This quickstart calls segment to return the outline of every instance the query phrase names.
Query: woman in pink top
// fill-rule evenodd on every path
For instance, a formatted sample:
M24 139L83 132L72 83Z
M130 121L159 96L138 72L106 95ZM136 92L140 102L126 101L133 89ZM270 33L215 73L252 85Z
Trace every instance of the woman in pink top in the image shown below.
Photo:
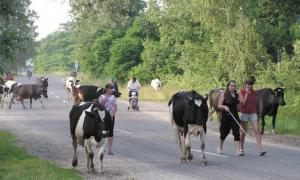
M258 154L259 156L263 156L266 152L262 150L261 138L259 126L258 121L257 109L256 104L256 97L257 93L256 92L253 88L254 80L253 80L249 78L245 82L245 88L242 89L239 94L240 108L241 116L240 118L243 129L247 132L248 124L248 122L250 119L253 127L253 131L256 137L256 141ZM240 152L244 154L244 143L246 134L243 132L241 133L240 142Z
M117 110L117 103L116 98L113 94L112 96L114 86L110 83L107 83L105 87L104 94L99 97L99 103L105 107L110 113L112 121L111 126L109 129L108 140L108 155L113 155L113 152L111 151L112 147L113 139L113 132L115 119L115 115Z

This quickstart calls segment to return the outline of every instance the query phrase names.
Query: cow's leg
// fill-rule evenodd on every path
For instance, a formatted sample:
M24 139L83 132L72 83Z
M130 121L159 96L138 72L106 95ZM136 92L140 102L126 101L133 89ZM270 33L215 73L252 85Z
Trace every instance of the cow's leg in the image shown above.
M199 132L200 136L200 153L201 165L205 166L207 163L206 157L205 154L205 133L203 127L204 126L200 126L200 134Z
M77 152L77 144L75 135L72 135L72 141L73 149L73 153L72 166L75 167L76 167L78 163Z
M273 114L272 119L272 132L274 136L276 132L275 131L275 126L276 120L277 112Z
M100 147L98 155L99 160L99 164L98 169L99 167L99 173L103 173L103 159L105 150L106 142L105 144L106 140L104 137L100 142Z
M181 162L185 163L186 161L187 163L187 148L185 144L186 135L187 134L182 131L181 130L179 134L180 138L180 142L181 156Z
M32 97L29 98L30 102L30 110L32 107ZM23 106L24 108L24 103ZM23 104L23 101L22 102Z
M87 164L88 172L93 172L95 171L94 166L93 159L94 155L92 149L92 144L90 139L88 139L84 141L84 145L87 159Z
M15 96L14 95L11 97L10 106L9 104L9 109L11 109L11 106L14 100Z
M193 154L191 152L191 148L190 137L190 133L187 133L186 137L185 138L185 146L187 150L187 158L190 162L193 158Z
M42 104L42 108L44 108L44 103L43 102L44 98L43 94L40 99L40 103Z
M261 126L261 132L260 132L262 136L264 134L265 120L265 116L263 113L261 116L261 122L262 120L261 124L262 128Z

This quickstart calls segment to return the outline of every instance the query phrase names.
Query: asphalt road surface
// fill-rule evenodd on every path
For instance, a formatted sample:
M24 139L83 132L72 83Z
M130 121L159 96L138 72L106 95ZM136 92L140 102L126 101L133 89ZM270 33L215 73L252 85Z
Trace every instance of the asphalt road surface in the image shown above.
M254 138L250 136L246 138L245 156L239 157L234 155L234 147L232 134L228 136L224 145L224 153L221 155L216 153L216 149L218 144L218 134L215 129L215 124L209 121L208 124L208 131L206 137L206 154L208 162L208 166L201 166L199 149L200 149L199 137L192 137L192 147L194 158L190 163L180 163L180 157L178 145L176 144L168 114L167 102L140 102L141 108L140 112L127 111L127 101L118 100L118 112L117 110L113 147L114 156L105 155L104 160L104 174L97 173L93 174L87 173L85 155L82 147L78 146L79 156L79 164L76 168L80 175L88 179L170 179L174 180L179 179L214 179L218 180L247 179L270 179L274 180L291 179L300 179L300 148L277 144L268 143L263 141L264 150L268 152L265 156L259 157L256 153L256 148ZM73 151L72 149L68 115L73 102L67 100L67 93L63 85L65 79L55 76L48 76L49 80L49 99L44 101L45 106L44 110L39 101L33 101L33 109L29 109L29 101L24 102L28 109L23 109L19 101L12 105L12 109L8 110L8 101L11 99L5 99L4 109L0 109L0 129L9 131L16 135L20 146L24 147L29 153L54 162L65 168L72 168L71 164ZM18 80L18 82L26 83L33 82L34 76L30 81L23 77ZM96 159L96 169L98 165Z

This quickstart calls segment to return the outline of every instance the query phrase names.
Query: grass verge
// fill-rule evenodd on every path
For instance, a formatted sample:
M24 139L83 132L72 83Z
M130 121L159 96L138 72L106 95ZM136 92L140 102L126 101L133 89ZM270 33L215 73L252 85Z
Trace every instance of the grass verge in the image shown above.
M70 179L74 180L78 179L83 179L82 177L78 176L76 171L72 169L67 169L61 168L54 164L48 161L40 159L37 157L28 154L22 149L14 145L16 141L14 136L4 131L0 131L0 179L4 179L9 180L9 179L16 180L20 179L25 180L33 180L38 179L36 180L45 179L53 180L60 179L58 180L65 179Z

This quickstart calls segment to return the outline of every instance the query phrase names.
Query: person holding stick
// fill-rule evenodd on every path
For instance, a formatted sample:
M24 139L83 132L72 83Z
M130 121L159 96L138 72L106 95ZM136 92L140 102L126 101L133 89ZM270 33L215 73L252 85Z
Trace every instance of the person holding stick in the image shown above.
M218 146L217 151L220 155L221 154L223 153L223 146L225 139L229 133L231 128L234 138L236 151L235 155L240 156L244 154L240 152L240 131L239 133L240 126L240 122L238 112L238 105L239 101L238 99L238 95L236 91L236 82L235 80L231 80L227 83L225 92L220 95L218 103L218 108L222 111L221 115L220 136L219 146Z
M241 118L241 124L244 130L247 132L248 125L248 121L250 120L252 124L254 135L255 133L258 156L262 156L267 153L266 152L262 150L262 145L261 141L260 128L259 128L257 111L256 102L256 92L253 88L253 83L254 85L255 81L253 78L249 78L245 80L245 87L240 91L239 95ZM246 133L242 132L240 139L240 145L241 153L245 154L244 153L244 144Z

